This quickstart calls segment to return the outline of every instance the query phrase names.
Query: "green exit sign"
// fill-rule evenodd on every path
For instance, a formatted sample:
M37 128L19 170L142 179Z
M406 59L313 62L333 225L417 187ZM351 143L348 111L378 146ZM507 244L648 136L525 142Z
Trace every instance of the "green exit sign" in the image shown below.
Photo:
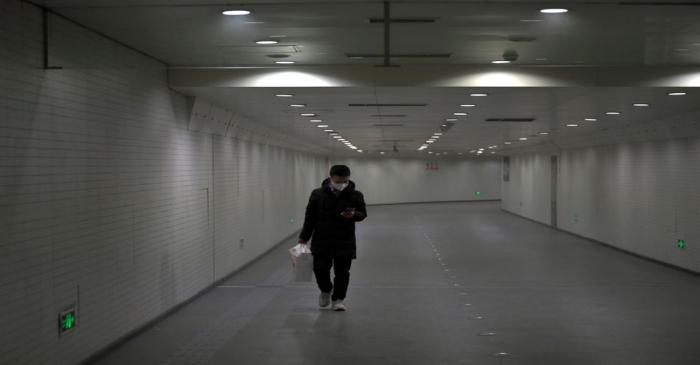
M479 191L477 191L474 193L475 197L479 197L483 194Z
M686 243L685 240L681 239L678 239L677 243L677 247L683 249L687 248L686 247Z
M76 325L77 318L76 315L76 311L75 306L71 308L66 310L60 313L59 314L59 335L63 335L72 331L73 331Z

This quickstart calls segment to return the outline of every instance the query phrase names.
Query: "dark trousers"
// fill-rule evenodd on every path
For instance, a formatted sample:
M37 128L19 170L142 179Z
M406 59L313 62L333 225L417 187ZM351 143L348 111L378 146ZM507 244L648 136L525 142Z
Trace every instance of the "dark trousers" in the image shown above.
M350 256L334 256L313 254L313 268L318 286L322 292L332 292L331 300L340 300L345 299L348 287L350 274L350 270L352 259ZM330 276L331 267L333 267L335 276L332 283Z

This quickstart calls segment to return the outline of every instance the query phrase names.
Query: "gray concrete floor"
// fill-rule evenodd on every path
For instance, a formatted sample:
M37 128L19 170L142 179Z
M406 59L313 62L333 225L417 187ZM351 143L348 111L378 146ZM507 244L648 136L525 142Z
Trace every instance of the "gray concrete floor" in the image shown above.
M313 283L294 283L286 250L294 244L292 239L224 283L100 359L97 364L469 364L667 364L700 364L700 277L629 255L500 211L498 202L369 206L369 220L358 225L358 259L353 262L347 313L317 309L317 289Z

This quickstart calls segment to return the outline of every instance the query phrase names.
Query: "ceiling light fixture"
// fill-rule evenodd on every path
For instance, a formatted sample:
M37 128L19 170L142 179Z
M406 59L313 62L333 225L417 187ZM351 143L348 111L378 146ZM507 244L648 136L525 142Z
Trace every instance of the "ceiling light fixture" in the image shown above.
M473 93L471 94L470 95L470 96L475 97L485 97L489 95L488 93Z
M580 125L576 124L568 124L565 126L570 127L577 127Z
M293 61L275 61L276 64L294 64L297 62Z
M324 124L320 124L316 126L319 128L326 128L329 126Z
M586 118L583 120L593 122L597 121L597 119L595 118Z
M648 107L651 105L647 103L634 103L633 106L638 107Z
M607 115L619 115L622 113L615 111L610 111L608 112L604 113Z
M323 121L320 119L310 119L309 121L313 123L319 123Z
M222 12L223 15L232 16L236 16L249 15L251 12L247 10L227 10Z
M287 97L292 97L295 95L291 94L277 94L274 96L279 97L284 97L289 98Z
M466 116L469 114L462 112L454 112L453 115L458 116Z
M476 105L474 104L460 104L460 107L476 107Z
M455 122L459 120L455 118L448 118L446 119L445 120L445 121L450 122Z
M291 104L288 106L293 107L299 108L302 107L306 107L306 104Z
M260 40L255 42L255 43L261 45L269 45L278 44L279 42L275 40Z
M568 11L568 9L562 8L543 8L545 9L541 9L540 12L546 14L560 14L567 13Z
M317 115L314 113L301 113L300 116L305 117L314 117Z
M507 64L511 63L511 61L505 60L494 60L490 62L493 64Z
M522 138L518 138L520 139L518 140L525 141L529 138L525 137L521 137Z
M666 94L669 96L684 96L688 94L685 92L670 92Z

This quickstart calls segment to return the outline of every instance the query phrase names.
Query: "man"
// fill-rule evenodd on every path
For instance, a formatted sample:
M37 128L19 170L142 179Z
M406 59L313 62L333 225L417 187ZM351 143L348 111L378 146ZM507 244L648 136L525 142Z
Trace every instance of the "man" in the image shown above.
M299 243L305 244L313 237L311 247L313 258L313 268L317 283L320 290L319 303L320 307L326 307L332 303L332 309L336 311L346 311L343 301L345 299L349 281L351 261L356 258L355 222L363 221L367 215L363 194L355 189L355 183L349 180L350 170L346 165L334 165L330 170L330 177L323 181L320 188L313 190L306 208L305 221L299 237ZM332 283L330 276L331 267L333 267L335 276Z

